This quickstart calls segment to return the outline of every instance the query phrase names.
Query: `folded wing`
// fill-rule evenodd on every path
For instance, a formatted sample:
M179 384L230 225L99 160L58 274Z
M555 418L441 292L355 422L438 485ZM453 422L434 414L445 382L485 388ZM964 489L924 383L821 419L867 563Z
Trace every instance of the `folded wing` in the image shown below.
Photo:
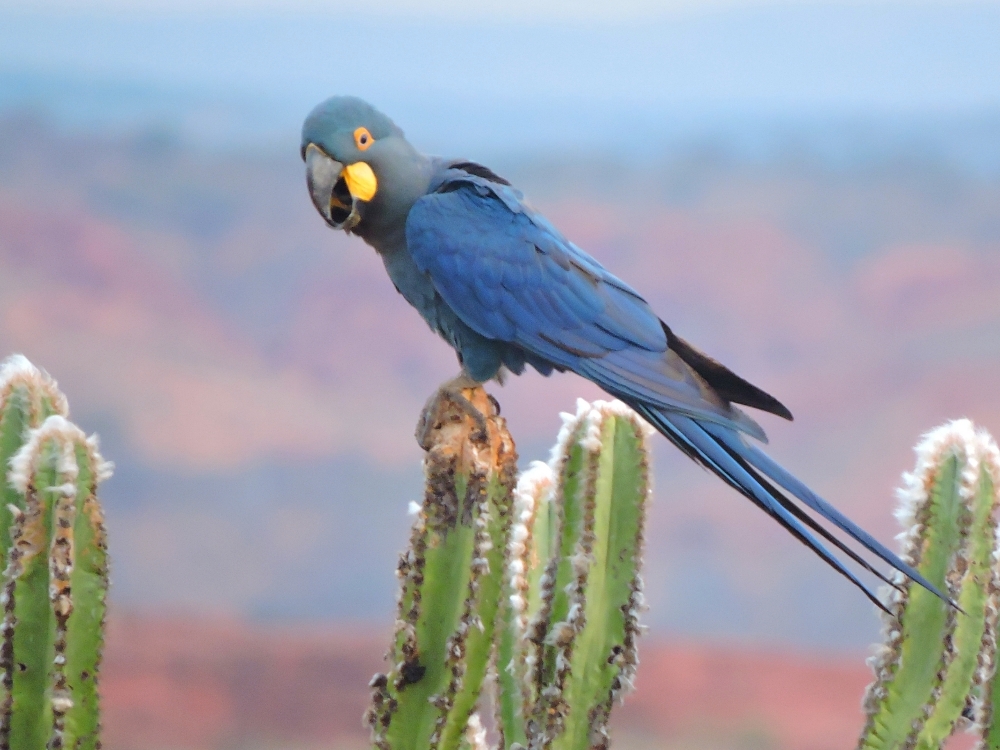
M589 378L613 394L727 425L764 440L764 432L747 416L730 404L740 398L724 398L710 383L713 375L743 384L747 402L755 392L761 396L753 405L786 411L779 403L673 336L639 294L558 233L545 219L524 205L515 189L454 169L454 175L413 205L406 224L407 246L417 266L429 276L442 299L473 329L485 337L512 343L562 369L571 370Z

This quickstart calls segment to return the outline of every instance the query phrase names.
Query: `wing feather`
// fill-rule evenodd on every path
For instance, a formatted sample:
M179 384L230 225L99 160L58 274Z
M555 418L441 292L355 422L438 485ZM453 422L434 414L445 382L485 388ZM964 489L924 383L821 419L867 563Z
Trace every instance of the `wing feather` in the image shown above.
M656 407L675 409L692 416L718 422L763 439L764 433L753 421L722 398L690 366L669 349L666 328L640 295L557 232L551 224L524 204L516 190L456 170L412 207L406 223L407 245L415 263L428 276L443 299L468 326L485 337L514 344L526 351L526 360L545 369L571 370L590 378L610 392L643 399Z

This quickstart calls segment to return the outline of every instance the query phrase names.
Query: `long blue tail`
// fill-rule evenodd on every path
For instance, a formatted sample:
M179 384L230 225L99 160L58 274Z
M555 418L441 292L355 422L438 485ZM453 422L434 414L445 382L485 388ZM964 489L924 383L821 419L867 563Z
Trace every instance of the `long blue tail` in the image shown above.
M953 606L958 606L918 572L797 479L758 448L750 444L736 431L718 424L700 421L677 412L661 411L634 401L631 406L688 456L717 475L767 513L838 572L860 588L880 609L887 609L873 591L861 581L814 536L814 532L878 578L895 587L893 582L796 504L795 499L833 524L868 551ZM784 489L788 494L781 492L775 485Z

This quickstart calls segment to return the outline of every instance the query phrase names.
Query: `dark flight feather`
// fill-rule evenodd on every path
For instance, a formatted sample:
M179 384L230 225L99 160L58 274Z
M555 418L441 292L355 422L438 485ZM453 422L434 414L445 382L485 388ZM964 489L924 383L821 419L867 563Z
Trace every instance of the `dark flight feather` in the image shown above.
M720 363L697 349L671 331L667 324L663 323L663 327L668 339L668 346L673 350L707 382L719 396L728 401L764 411L791 421L793 417L790 411L775 398L737 375Z

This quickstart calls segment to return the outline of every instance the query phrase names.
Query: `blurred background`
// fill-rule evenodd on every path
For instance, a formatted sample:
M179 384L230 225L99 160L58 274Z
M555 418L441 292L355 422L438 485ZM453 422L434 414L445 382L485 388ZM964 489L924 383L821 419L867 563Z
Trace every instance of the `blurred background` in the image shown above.
M411 434L423 401L457 367L454 357L395 292L373 250L324 226L307 199L297 133L310 108L334 92L361 95L390 115L422 151L479 160L515 182L567 235L640 290L672 328L790 406L795 423L764 417L772 454L885 542L896 534L893 490L920 434L948 418L969 417L1000 435L1000 2L645 0L480 3L445 0L380 0L364 3L257 0L0 0L0 356L20 351L58 378L82 427L98 432L118 471L105 490L113 563L113 606L104 685L108 750L365 747L361 721L369 676L379 668L394 608L396 555L408 535L407 503L421 496L420 452ZM841 748L859 732L867 648L880 632L874 609L862 596L756 509L658 440L645 579L649 604L638 691L616 717L621 748ZM546 457L564 411L599 392L578 378L529 375L494 388L525 461Z

